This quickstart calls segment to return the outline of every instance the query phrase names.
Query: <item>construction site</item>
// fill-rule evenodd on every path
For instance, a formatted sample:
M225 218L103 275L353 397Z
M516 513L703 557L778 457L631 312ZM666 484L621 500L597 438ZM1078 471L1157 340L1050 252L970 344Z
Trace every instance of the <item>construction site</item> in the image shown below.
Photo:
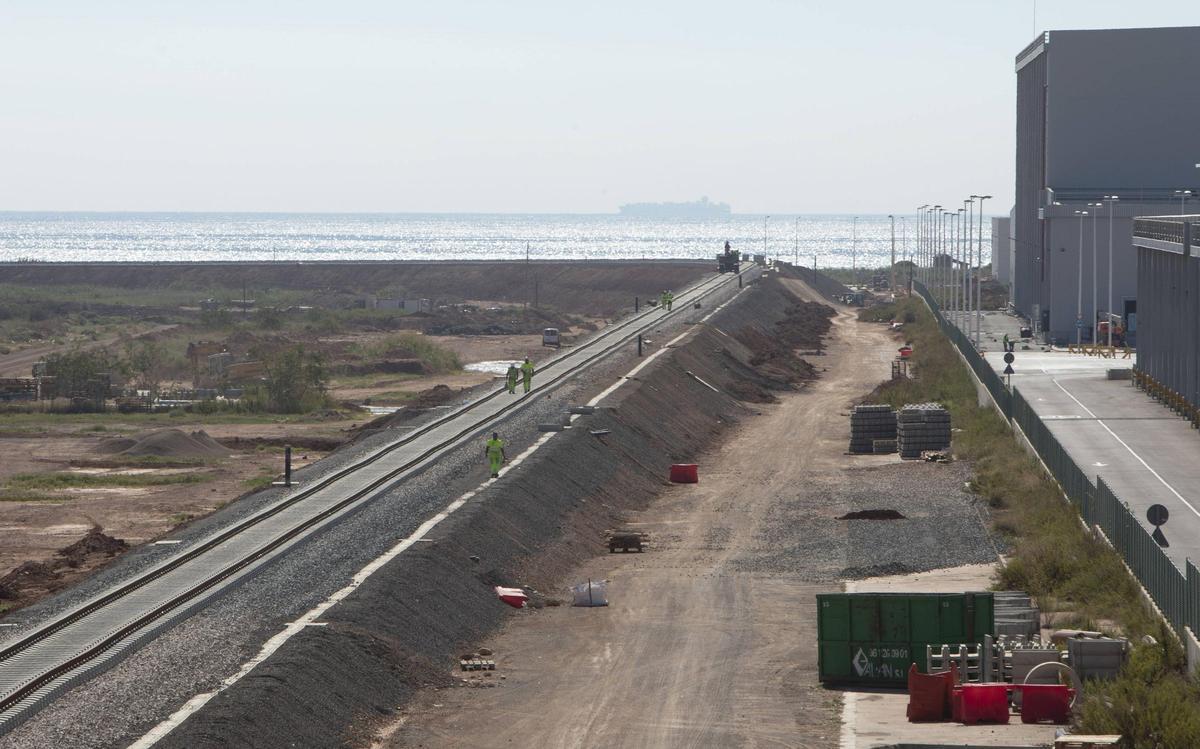
M28 367L34 395L10 398L0 429L12 460L3 467L5 544L0 585L0 747L543 746L1091 747L1124 745L1099 710L1129 659L1182 659L1167 617L1136 593L1138 581L1076 523L1050 560L1042 544L1046 512L1071 529L1070 485L1028 455L1038 447L1001 424L986 385L952 345L938 302L922 293L852 291L822 273L776 261L752 262L726 252L712 263L543 267L536 305L484 276L529 278L527 266L494 266L457 292L428 283L412 310L378 287L354 288L353 267L304 269L307 307L349 310L339 330L311 336L311 310L268 313L298 317L262 334L262 301L285 287L264 267L253 272L256 306L238 305L227 328L202 320L212 309L105 310L134 332L109 345L101 329L91 339L20 342L0 359L6 373ZM60 390L46 366L94 347L133 350L157 339L183 352L153 388L134 370L88 394ZM250 336L284 348L305 339L330 372L314 409L254 410L236 405L269 389L271 347L247 347ZM30 297L55 285L44 266L15 270ZM506 383L503 365L536 360L529 393ZM189 298L218 299L196 276L223 270L184 268ZM503 445L494 479L483 453L493 431ZM332 308L333 284L343 305L371 294L375 306ZM367 276L417 277L423 269L399 266ZM1104 596L1079 582L1089 561ZM562 333L557 346L543 346L546 327Z

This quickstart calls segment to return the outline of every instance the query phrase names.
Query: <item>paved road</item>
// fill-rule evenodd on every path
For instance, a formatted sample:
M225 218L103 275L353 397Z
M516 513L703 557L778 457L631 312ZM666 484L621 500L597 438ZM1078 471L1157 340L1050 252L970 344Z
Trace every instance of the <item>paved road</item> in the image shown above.
M1200 562L1200 432L1126 381L1107 380L1108 368L1132 368L1134 359L1107 359L1040 349L1015 352L1013 383L1092 481L1101 475L1113 491L1132 508L1145 527L1152 529L1145 519L1146 508L1155 503L1166 505L1172 517L1164 530L1170 544L1167 552L1182 570L1186 557ZM998 339L1006 329L1015 335L1017 318L994 313L986 316L983 346L986 360L1000 373L1004 367Z

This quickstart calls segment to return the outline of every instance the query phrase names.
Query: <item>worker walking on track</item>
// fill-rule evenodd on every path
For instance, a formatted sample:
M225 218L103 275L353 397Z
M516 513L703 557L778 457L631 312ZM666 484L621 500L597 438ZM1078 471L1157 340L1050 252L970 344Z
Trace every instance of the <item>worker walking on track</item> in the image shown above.
M666 306L668 311L671 311L674 298L673 291L668 289L666 293Z
M510 362L506 375L506 384L508 393L515 394L519 375L519 370L514 362Z
M520 368L523 376L523 385L524 393L530 393L531 387L532 377L534 373L534 366L527 356Z
M491 478L498 478L501 465L506 461L506 456L504 448L505 442L499 438L498 432L493 432L491 439L487 440L485 448L485 454L489 462Z
M663 290L663 291L660 297L660 306L666 311L670 311L673 300L673 294L668 290Z

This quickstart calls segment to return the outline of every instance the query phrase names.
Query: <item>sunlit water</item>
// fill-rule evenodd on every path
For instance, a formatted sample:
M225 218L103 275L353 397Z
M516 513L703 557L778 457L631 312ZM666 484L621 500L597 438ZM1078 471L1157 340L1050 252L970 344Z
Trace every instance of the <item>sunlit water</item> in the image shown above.
M891 250L891 223L886 216L860 216L855 243L853 217L836 215L775 216L735 215L709 220L631 218L612 215L377 214L267 214L43 213L0 212L0 261L29 260L52 261L440 260L519 259L528 255L535 259L625 259L712 258L727 240L737 249L792 260L798 255L802 264L811 265L815 254L818 267L851 266L855 247L859 266L885 266ZM912 220L896 223L897 258L914 245ZM984 220L984 253L990 257L990 223Z

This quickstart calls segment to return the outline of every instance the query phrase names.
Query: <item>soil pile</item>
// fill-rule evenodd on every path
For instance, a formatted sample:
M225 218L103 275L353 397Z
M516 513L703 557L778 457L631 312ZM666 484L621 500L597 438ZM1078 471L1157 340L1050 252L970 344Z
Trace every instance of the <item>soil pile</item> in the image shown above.
M777 265L782 275L786 277L802 280L823 296L830 300L842 295L851 293L850 289L840 282L818 271L814 274L810 268L783 263ZM896 281L900 281L899 274Z
M94 450L102 454L134 457L197 458L210 458L225 457L229 455L229 450L201 430L189 434L179 429L162 429L131 437L110 438L102 441Z
M57 552L67 565L73 568L81 567L91 555L102 555L108 557L112 557L127 550L129 546L127 542L104 533L100 526L93 526L83 538Z
M57 558L48 563L26 561L0 579L0 600L10 601L20 605L37 600L46 594L65 588L77 579L76 570L91 569L127 550L129 546L127 542L105 534L100 526L94 524L86 535L74 543L57 551Z

